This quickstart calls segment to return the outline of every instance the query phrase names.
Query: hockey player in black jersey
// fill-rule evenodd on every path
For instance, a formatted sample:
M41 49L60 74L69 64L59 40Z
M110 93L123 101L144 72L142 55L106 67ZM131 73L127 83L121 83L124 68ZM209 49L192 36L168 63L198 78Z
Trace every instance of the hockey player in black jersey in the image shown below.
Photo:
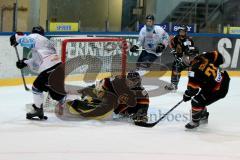
M125 117L129 117L135 121L147 122L148 118L147 117L147 113L149 105L149 97L147 92L142 86L141 82L141 78L138 72L131 72L127 74L127 78L117 77L113 79L105 78L95 85L84 88L78 92L81 93L85 100L76 99L72 101L67 102L68 111L72 113L76 112L82 117L93 119L104 119L112 113L118 114Z
M188 67L189 63L188 60L190 55L191 56L195 56L198 52L197 48L194 45L194 43L191 37L187 36L187 26L183 25L181 25L178 29L178 33L171 41L171 46L173 50L171 52L174 56L175 57L172 67L171 84L165 86L165 89L170 90L177 90L179 81L181 74L182 71Z
M184 127L191 129L198 127L202 121L207 121L209 114L206 107L222 98L224 98L228 92L229 85L230 79L228 74L226 71L222 72L221 71L219 66L224 63L224 59L222 55L216 51L209 52L196 56L191 63L189 69L189 80L187 85L187 89L183 95L183 99L185 102L191 100L192 108L192 120Z

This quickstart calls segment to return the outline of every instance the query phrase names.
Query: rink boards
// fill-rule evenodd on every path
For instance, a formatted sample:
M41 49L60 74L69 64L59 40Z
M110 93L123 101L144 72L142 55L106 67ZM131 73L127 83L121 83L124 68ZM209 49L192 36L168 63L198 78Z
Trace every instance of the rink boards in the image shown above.
M4 79L0 79L0 86L12 86L19 85L23 84L22 79L23 78L2 78ZM170 82L171 71L163 72L165 73L154 71L151 72L144 75L144 77L155 78L160 78L161 76L168 77ZM83 75L79 75L75 76L71 76L66 79L66 83L68 81L81 81L83 79ZM230 77L240 77L240 71L228 71ZM33 76L29 77L25 77L26 83L31 85L36 78L36 76ZM111 75L108 73L104 74L104 73L100 74L99 74L96 80L99 80L109 76ZM183 76L181 77L186 77L187 75L187 71L183 71L181 75Z

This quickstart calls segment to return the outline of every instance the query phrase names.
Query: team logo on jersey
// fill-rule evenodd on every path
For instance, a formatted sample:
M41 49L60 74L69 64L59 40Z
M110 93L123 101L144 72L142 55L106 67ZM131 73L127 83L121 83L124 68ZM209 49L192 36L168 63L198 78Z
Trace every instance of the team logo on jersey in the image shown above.
M128 95L126 94L122 94L124 95L120 95L118 99L118 103L121 104L127 104L128 100Z
M24 47L31 48L35 47L35 40L32 38L28 38L24 37L19 39L19 43Z

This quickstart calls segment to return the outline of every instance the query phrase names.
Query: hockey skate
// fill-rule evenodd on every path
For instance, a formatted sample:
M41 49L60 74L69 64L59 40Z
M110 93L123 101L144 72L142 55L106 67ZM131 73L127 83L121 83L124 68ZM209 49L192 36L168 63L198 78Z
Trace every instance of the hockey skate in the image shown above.
M185 128L189 129L193 129L198 127L200 125L199 122L194 122L192 121L188 123L185 125Z
M176 91L178 89L177 85L176 85L172 83L170 84L165 86L165 89L171 91Z
M200 122L201 124L205 124L208 123L209 112L206 111L208 110L204 110L201 116Z
M49 118L46 116L44 116L43 108L41 104L41 108L36 107L36 105L34 104L31 106L33 107L33 111L26 114L26 119L35 120L45 120Z

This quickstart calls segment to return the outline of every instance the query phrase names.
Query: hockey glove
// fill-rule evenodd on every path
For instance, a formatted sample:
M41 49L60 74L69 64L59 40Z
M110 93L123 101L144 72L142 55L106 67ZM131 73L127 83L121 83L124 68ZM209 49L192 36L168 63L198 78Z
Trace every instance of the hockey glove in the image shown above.
M132 52L137 52L137 49L139 49L139 47L135 45L133 45L130 50Z
M23 59L16 62L16 64L17 68L21 69L27 66L27 65L24 61L28 59L24 58Z
M188 90L186 90L183 96L183 101L186 102L190 100L191 100L191 96L189 95L188 94Z
M19 45L18 44L16 40L15 34L11 36L10 39L10 45L15 47L15 46Z
M160 43L160 44L157 45L156 49L156 53L161 53L165 48L165 46L164 45Z
M11 36L10 39L10 45L15 47L16 46L19 44L17 43L15 34ZM22 32L16 32L17 35L24 35L24 33Z

